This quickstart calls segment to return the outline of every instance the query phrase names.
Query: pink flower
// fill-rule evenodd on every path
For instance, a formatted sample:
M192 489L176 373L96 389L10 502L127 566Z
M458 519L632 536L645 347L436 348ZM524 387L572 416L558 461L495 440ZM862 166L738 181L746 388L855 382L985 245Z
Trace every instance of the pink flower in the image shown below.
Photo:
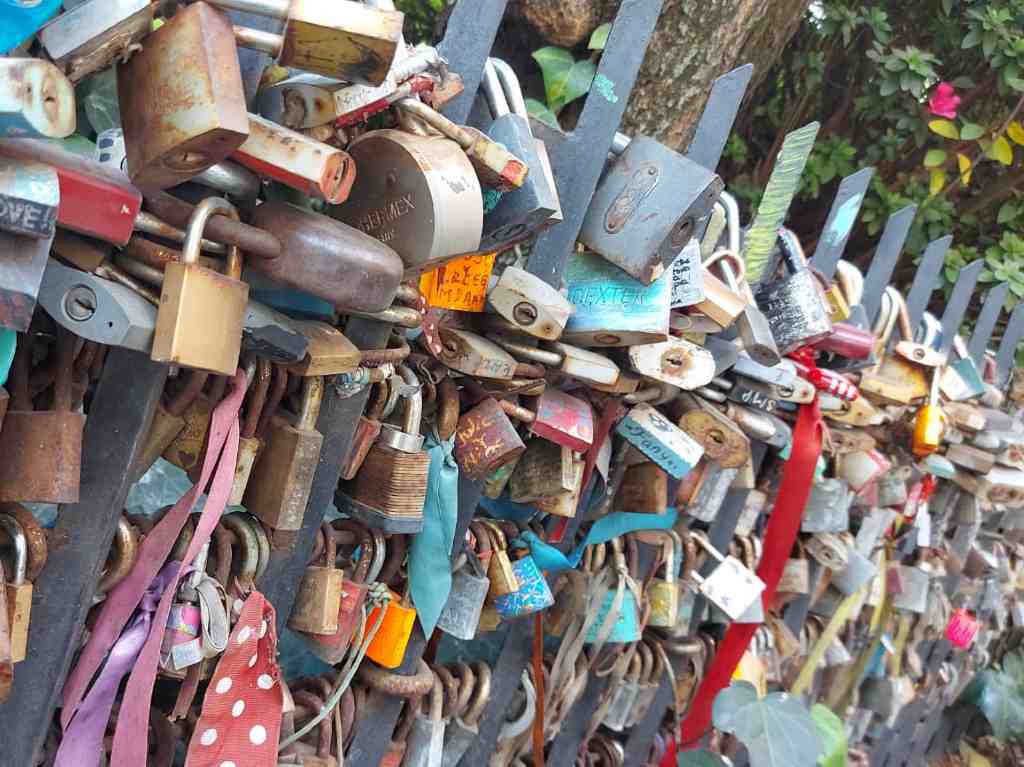
M928 102L929 110L933 115L953 119L957 117L957 109L962 99L956 93L952 84L945 82L941 82L934 90Z

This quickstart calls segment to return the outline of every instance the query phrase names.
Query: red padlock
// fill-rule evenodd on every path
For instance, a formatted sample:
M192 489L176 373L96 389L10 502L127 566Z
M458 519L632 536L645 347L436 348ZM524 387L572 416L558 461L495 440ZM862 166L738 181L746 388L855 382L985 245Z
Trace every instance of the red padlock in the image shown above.
M946 629L945 637L951 641L953 645L961 649L967 649L972 645L980 627L980 622L966 610L961 608L953 611Z

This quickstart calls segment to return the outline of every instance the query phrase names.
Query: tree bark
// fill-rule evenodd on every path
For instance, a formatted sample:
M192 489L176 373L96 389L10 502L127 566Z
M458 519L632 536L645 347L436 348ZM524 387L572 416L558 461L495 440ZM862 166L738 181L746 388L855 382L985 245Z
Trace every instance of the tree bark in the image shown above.
M796 31L810 0L667 0L633 92L622 129L629 134L641 133L655 137L670 147L680 149L688 144L704 106L711 82L718 76L745 63L754 63L755 72L748 94L765 75Z

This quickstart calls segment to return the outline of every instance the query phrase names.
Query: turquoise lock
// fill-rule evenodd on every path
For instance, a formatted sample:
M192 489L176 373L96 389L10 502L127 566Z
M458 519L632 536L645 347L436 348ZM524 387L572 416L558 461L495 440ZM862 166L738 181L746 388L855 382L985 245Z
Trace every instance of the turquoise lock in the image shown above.
M516 591L506 595L499 596L494 599L494 608L503 619L508 619L527 616L548 608L554 604L554 598L546 579L530 554L512 563L512 569L520 585Z

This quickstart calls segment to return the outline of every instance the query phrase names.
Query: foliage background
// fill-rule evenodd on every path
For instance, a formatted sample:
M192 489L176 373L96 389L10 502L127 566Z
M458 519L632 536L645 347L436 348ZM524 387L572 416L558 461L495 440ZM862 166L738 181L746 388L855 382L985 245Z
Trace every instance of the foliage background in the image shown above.
M887 216L908 204L918 204L918 214L897 272L897 282L910 283L915 265L928 242L949 233L955 237L944 269L947 292L961 267L979 257L985 260L981 283L1009 282L1008 310L1024 297L1024 113L1024 0L815 0L801 17L795 35L766 68L744 106L718 171L748 209L757 202L784 134L814 119L823 124L789 220L811 252L840 178L870 164L877 171L846 254L862 266L867 264ZM445 0L399 0L399 6L411 16L411 38L434 38ZM553 60L550 47L542 57L535 54L543 42L514 60L531 98L544 103L547 77L540 78L542 58ZM934 113L928 102L945 82L956 92L944 117ZM597 55L586 39L573 50L554 59L584 61ZM564 123L573 119L573 105L553 110ZM967 315L969 325L980 307L974 304ZM933 308L940 308L943 296L936 293ZM510 35L507 21L501 35Z

